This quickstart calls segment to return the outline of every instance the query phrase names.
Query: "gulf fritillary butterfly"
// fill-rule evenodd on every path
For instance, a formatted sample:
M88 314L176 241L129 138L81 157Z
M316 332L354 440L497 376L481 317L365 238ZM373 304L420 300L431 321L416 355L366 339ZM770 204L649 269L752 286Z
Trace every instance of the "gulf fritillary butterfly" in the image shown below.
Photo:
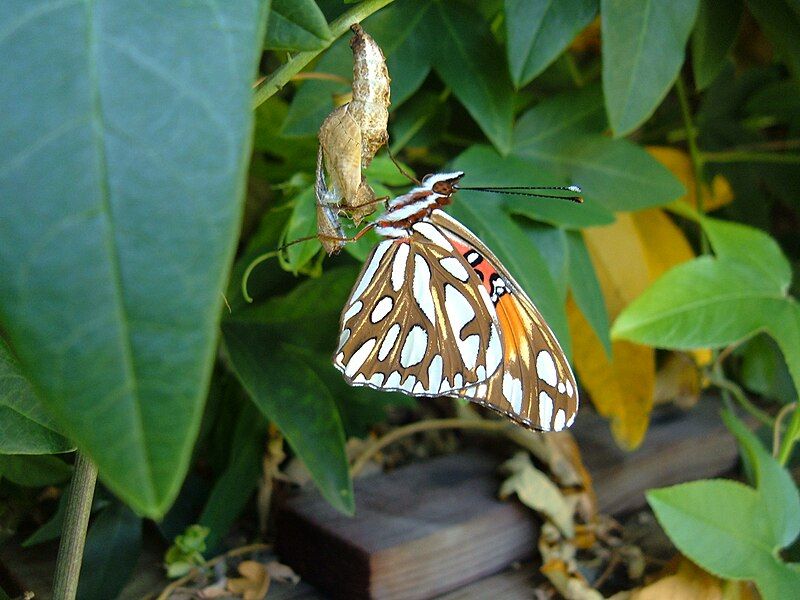
M458 188L463 172L428 175L419 186L387 203L387 210L369 227L386 239L377 244L365 263L340 317L340 340L333 361L349 384L427 397L446 396L464 398L492 409L526 427L546 431L559 431L573 424L578 408L578 390L572 370L555 336L535 306L496 256L466 227L442 211ZM559 188L579 193L577 187Z

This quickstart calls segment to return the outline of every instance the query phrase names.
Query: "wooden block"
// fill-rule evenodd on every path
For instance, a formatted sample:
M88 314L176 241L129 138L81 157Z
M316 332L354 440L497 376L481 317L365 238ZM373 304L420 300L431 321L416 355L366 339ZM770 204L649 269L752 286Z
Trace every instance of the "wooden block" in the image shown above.
M355 481L356 517L348 518L331 509L315 490L305 489L288 501L279 514L277 548L281 560L294 568L303 578L336 598L414 599L431 598L502 570L506 566L531 554L536 548L536 528L531 513L516 503L504 503L495 499L500 481L495 472L500 459L471 451L411 465L385 475L378 475ZM645 506L644 490L724 473L734 468L738 457L735 442L722 423L715 402L703 402L689 412L681 412L654 422L642 446L634 452L621 451L611 439L607 422L585 410L574 428L584 459L593 478L601 511L615 515ZM531 592L524 575L513 573L468 586L447 598L486 597L511 597ZM506 592L483 594L498 587L507 586Z
M282 561L293 567L300 575L338 598L422 599L432 597L499 571L512 562L530 556L535 548L537 529L527 510L516 502L500 502L496 497L499 481L496 475L497 459L471 452L443 457L392 472L355 481L356 517L351 519L335 511L317 493L304 493L287 503L278 517L277 549Z

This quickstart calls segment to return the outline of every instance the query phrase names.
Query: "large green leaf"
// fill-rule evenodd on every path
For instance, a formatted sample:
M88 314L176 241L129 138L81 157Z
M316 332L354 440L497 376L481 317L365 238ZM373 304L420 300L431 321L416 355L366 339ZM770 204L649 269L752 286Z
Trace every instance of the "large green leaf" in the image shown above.
M340 417L330 392L306 362L302 353L288 344L277 342L267 326L246 322L225 322L223 326L224 341L234 370L253 401L263 414L280 428L292 448L305 464L323 495L334 507L350 515L354 509L353 493L344 446L345 439Z
M324 48L331 38L331 34L325 17L317 6L314 0L272 0L264 47L268 49L296 51L306 51Z
M177 493L188 465L215 351L223 288L236 244L249 153L252 122L251 88L263 35L265 3L257 0L228 3L168 3L157 8L123 1L56 3L41 1L3 3L0 12L1 48L8 80L16 83L0 89L0 157L0 282L0 323L23 369L62 430L97 463L103 480L138 511L156 517L164 513Z
M747 338L760 331L766 331L778 342L796 386L800 390L800 306L759 272L731 258L714 258L706 256L680 265L667 272L621 312L612 328L612 336L627 339L652 346L681 349L724 346Z
M36 396L30 384L21 371L17 362L11 354L4 340L0 337L0 454L46 454L70 451L73 447L66 439L53 430L55 426Z
M771 529L762 499L757 491L734 481L714 480L694 482L648 491L647 498L661 525L681 552L708 571L725 578L754 580L765 600L781 600L795 596L800 584L800 574L776 556L776 551L780 546Z
M426 23L429 35L435 35L436 42L431 44L435 53L434 69L454 93L496 148L503 154L507 154L511 148L514 91L505 66L505 59L491 34L487 23L475 11L446 6L441 0L437 0L431 13L433 20Z
M705 89L721 71L738 32L743 9L743 0L729 0L722 2L715 0L700 0L695 28L691 42L693 71L697 89Z
M524 114L515 125L512 156L527 159L528 171L539 169L559 176L561 182L575 183L582 187L586 203L575 211L575 215L598 212L592 223L578 222L577 226L606 223L613 221L609 211L635 210L664 204L682 195L685 190L678 180L664 167L637 145L622 139L611 139L600 134L606 127L600 88L593 87L581 91L562 94L546 99Z
M72 467L57 457L45 455L0 455L0 481L4 478L16 484L28 487L38 487L57 484L67 480L72 472Z
M615 135L625 135L641 125L653 112L671 87L683 63L685 46L694 23L699 0L675 0L668 2L657 0L601 0L603 75L603 86L610 123Z
M507 36L507 50L508 62L512 78L517 88L525 85L545 69L569 44L578 32L584 28L598 12L597 0L549 0L545 2L538 0L505 0L505 17Z
M101 600L117 597L135 569L141 551L142 537L142 519L121 502L115 502L102 511L92 523L87 536L77 594L78 600Z
M800 37L797 33L800 29L800 8L796 0L747 0L748 7L770 40L776 47L786 62L795 79L800 79Z
M800 532L800 497L798 489L789 473L768 453L755 435L738 419L731 412L725 411L722 419L737 438L744 454L748 457L747 463L752 465L755 478L754 482L764 507L764 511L777 547L782 548L792 543Z

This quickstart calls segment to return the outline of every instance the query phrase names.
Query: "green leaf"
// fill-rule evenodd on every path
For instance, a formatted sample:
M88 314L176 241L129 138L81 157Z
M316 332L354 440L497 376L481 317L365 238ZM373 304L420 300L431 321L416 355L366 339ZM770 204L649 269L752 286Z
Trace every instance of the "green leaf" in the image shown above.
M602 291L590 256L581 232L567 232L569 267L569 285L576 303L601 342L610 360L612 355L609 320Z
M612 327L612 337L623 338L653 346L678 349L688 349L723 346L746 339L759 331L766 331L777 341L792 375L796 388L800 389L800 306L759 271L730 257L713 258L705 256L677 266L666 273L623 310Z
M187 469L215 353L222 294L237 241L253 123L252 84L263 38L264 4L257 0L229 3L169 3L155 10L146 5L119 1L55 4L42 0L2 10L0 52L6 59L6 76L16 84L0 88L0 108L5 117L0 125L0 238L0 325L23 369L62 431L95 461L103 481L135 509L155 518L163 514L177 493Z
M450 212L484 242L498 257L506 268L528 294L555 334L567 355L571 355L571 341L567 324L565 307L552 276L545 261L534 244L527 237L523 230L502 210L502 206L493 194L485 194L460 192L460 197L452 206Z
M454 10L438 0L432 12L433 22L427 22L428 35L435 34L437 42L433 44L435 55L434 68L441 78L467 110L499 152L506 155L511 148L514 90L505 68L505 60L500 49L491 35L487 23L472 10Z
M700 222L710 241L716 255L721 258L728 258L746 265L758 273L776 289L786 293L792 278L791 266L776 241L769 235L753 227L703 216Z
M741 347L737 349L735 353L741 360L739 379L748 390L760 395L780 402L785 404L789 404L798 400L798 394L794 386L786 364L776 342L764 333L754 337Z
M72 472L72 467L59 458L47 455L0 455L0 480L6 479L18 485L26 487L39 487L49 485L55 485L63 482L69 478Z
M292 448L305 464L323 495L335 508L351 515L354 508L353 492L344 447L345 438L340 417L329 391L303 359L302 354L287 344L278 342L271 336L267 328L258 324L229 322L223 324L224 341L233 367L242 384L263 414L280 428Z
M101 512L91 525L86 540L77 595L79 600L101 600L117 597L134 571L141 551L142 537L142 519L121 503L115 502Z
M748 0L747 4L750 11L763 29L769 40L773 43L784 60L795 79L800 79L800 37L798 33L800 29L800 8L795 0Z
M608 138L599 134L606 128L600 89L593 87L581 91L551 97L541 102L522 116L515 127L512 156L525 159L529 164L526 170L541 169L559 176L562 182L574 183L582 187L586 203L578 208L578 214L600 209L603 216L597 215L597 225L614 221L609 211L635 210L666 204L685 193L685 189L673 175L640 147L626 140ZM591 223L576 223L580 227Z
M725 411L722 416L725 423L737 438L743 453L748 454L748 463L754 466L755 481L756 487L764 507L763 510L771 528L772 536L779 548L785 547L793 542L800 532L800 494L790 474L768 453L755 435L729 411Z
M693 71L697 89L701 90L706 88L712 82L722 69L738 32L743 10L743 0L730 0L723 2L712 0L700 0L695 27L691 41Z
M543 2L536 0L505 0L505 17L507 37L507 54L509 67L514 84L519 88L531 81L556 59L575 37L595 16L598 8L596 0L563 0Z
M657 0L601 0L603 75L603 86L610 123L615 135L620 136L631 132L644 122L654 111L671 87L683 63L685 46L694 23L699 0L676 0L669 2Z
M74 448L67 440L53 430L55 426L36 396L30 384L22 373L16 360L11 354L4 340L0 337L0 454L50 454L70 451Z
M265 49L296 51L309 51L324 48L331 38L331 33L324 15L313 0L272 0L271 7L266 34Z
M765 508L757 491L734 481L714 480L693 482L646 492L647 498L659 522L681 552L708 571L723 578L754 580L765 600L778 600L793 597L800 584L800 574L778 559L775 553L778 543L770 530Z
M226 469L217 479L200 517L197 523L210 529L206 541L208 549L213 551L227 533L243 509L258 483L261 471L264 443L266 436L266 422L252 402L244 405L239 415L231 442L231 455Z
M492 147L475 144L454 160L454 167L465 172L464 186L486 186L565 185L572 182L566 177L554 175L535 161L515 156L502 157ZM510 195L491 194L498 198L502 198L502 203L510 213L524 216L547 223L568 228L577 228L611 223L615 219L611 213L596 203L588 202L578 204L564 200L544 199ZM472 202L473 198L489 195L485 194L460 192L454 202Z
M293 273L306 272L306 267L319 252L322 248L318 240L313 238L317 233L316 199L314 185L307 187L293 198L293 210L282 239L282 244L288 244L304 238L312 237L312 239L291 245L278 255L282 266Z

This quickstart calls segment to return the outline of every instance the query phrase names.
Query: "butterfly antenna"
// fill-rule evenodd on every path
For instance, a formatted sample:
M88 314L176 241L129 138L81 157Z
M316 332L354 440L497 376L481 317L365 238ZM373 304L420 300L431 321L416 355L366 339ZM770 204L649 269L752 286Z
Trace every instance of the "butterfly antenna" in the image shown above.
M500 187L490 186L476 186L472 187L458 186L454 186L456 189L474 191L498 193L531 197L561 199L577 203L583 203L582 189L576 185L570 185L568 186L504 186ZM535 192L532 190L553 191L561 191L572 192L574 195L567 195L545 194Z

